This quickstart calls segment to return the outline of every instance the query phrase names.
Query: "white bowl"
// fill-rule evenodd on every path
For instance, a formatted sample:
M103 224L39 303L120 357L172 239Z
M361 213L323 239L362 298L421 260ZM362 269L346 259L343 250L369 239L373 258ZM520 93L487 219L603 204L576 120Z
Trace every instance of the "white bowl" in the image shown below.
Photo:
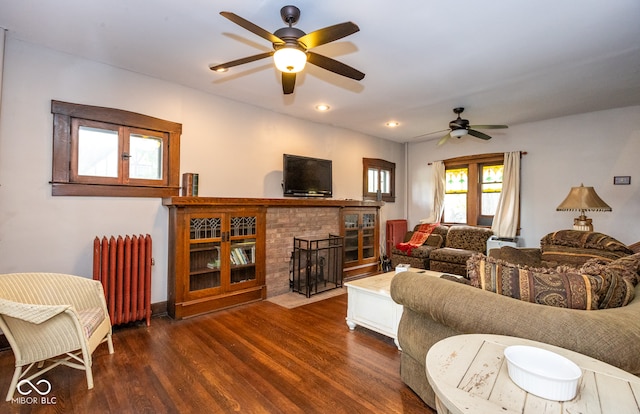
M560 401L572 400L576 396L579 379L582 375L581 369L574 363L565 357L544 349L529 346L517 345L505 348L504 352L508 365L508 373L513 382L521 388L530 393L549 400Z

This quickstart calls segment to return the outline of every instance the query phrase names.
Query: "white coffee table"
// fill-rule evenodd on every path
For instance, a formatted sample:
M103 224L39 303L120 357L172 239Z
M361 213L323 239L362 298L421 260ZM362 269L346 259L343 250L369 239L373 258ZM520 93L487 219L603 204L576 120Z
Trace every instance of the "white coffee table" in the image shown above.
M426 374L436 396L436 407L438 414L487 413L521 414L536 413L609 413L613 414L626 413L640 413L640 378L605 363L572 351L542 343L514 337L495 335L470 334L449 337L433 345L427 353L426 362ZM577 396L570 401L560 402L543 399L527 392L520 388L510 379L503 350L509 345L525 345L543 348L561 355L571 360L581 368L583 375L579 383Z
M379 333L394 339L396 346L400 349L397 339L397 329L403 310L403 306L396 303L391 299L390 290L391 279L397 274L393 271L356 280L346 283L348 298L348 305L346 322L350 330L354 330L358 325ZM410 271L424 273L425 277L434 276L438 277L443 273L419 269L410 269Z

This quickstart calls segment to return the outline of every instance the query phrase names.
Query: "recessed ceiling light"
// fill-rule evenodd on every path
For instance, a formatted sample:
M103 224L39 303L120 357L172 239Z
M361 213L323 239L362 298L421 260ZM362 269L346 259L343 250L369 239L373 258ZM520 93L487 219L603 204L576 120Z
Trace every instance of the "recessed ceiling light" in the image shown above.
M388 127L395 127L399 126L399 122L395 121L389 121L384 124Z
M315 109L322 112L327 111L330 109L330 106L326 104L319 104L315 106Z

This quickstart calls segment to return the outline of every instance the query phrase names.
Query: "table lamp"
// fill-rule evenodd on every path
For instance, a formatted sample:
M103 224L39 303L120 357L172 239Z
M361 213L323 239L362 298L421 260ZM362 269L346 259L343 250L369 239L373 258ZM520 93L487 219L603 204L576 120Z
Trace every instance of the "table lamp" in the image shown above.
M580 211L581 213L579 217L575 218L573 228L575 230L588 231L593 231L592 220L585 215L585 211L612 211L612 208L608 205L598 196L593 187L584 187L582 183L580 187L572 187L568 195L562 203L557 207L556 211Z

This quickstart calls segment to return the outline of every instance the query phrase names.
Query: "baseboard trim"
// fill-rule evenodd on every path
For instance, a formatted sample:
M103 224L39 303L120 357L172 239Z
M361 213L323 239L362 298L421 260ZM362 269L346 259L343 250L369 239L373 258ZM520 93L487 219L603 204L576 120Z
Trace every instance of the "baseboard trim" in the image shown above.
M167 301L163 301L163 302L152 303L151 305L152 317L160 316L164 316L167 315Z

